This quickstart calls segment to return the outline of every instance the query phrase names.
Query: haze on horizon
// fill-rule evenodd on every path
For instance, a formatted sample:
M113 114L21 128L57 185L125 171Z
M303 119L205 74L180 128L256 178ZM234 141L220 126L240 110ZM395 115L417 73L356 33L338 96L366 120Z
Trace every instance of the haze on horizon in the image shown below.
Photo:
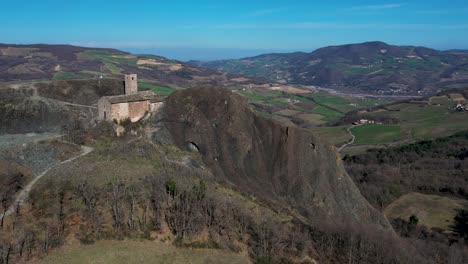
M0 27L0 42L22 44L40 43L51 44L70 44L84 46L116 48L134 53L150 53L181 60L208 60L252 56L269 52L311 51L319 47L378 40L392 44L425 46L438 49L468 49L468 4L466 0L443 1L439 0L391 1L313 1L299 0L294 2L277 0L228 1L203 0L197 1L92 1L88 0L72 1L60 1L56 0L36 1L22 1L21 5L13 1L4 2L1 9L6 10L0 17L0 24L9 26Z

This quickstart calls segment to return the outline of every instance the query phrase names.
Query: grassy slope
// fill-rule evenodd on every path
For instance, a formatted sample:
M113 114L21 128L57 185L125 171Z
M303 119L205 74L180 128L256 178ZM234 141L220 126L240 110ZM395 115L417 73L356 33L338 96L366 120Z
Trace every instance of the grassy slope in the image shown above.
M356 136L355 144L380 144L393 142L401 139L401 130L399 125L392 125L368 124L366 125L358 126L351 129L351 132Z
M435 195L429 195L417 193L409 193L404 195L389 205L385 210L385 214L388 218L393 219L400 218L408 221L409 217L413 215L417 216L419 220L419 224L432 228L436 227L445 230L450 230L452 225L454 224L453 220L459 210L468 207L468 201L456 198L451 198Z
M161 86L155 85L145 82L138 82L139 88L141 88L143 90L150 90L159 95L167 96L168 95L169 95L176 90L166 86Z
M340 126L336 127L318 127L310 128L310 129L313 133L318 135L324 139L328 141L329 141L330 137L334 139L334 142L330 142L328 143L333 143L338 145L343 144L351 140L351 136L349 134L346 130L348 126Z
M71 264L76 263L110 263L117 264L146 263L162 264L165 263L182 264L189 263L196 264L207 263L233 264L250 263L248 258L244 256L220 250L206 249L196 249L180 248L160 242L154 241L130 241L100 241L92 245L87 245L73 246L51 255L42 261L43 264L67 263Z

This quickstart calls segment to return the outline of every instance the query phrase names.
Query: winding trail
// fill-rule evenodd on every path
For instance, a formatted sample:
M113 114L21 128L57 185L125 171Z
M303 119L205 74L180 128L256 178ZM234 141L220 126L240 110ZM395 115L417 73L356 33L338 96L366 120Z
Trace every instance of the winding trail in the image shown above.
M15 212L15 211L17 207L22 205L27 198L28 198L29 194L36 182L44 176L51 170L58 167L63 164L71 162L75 160L88 154L94 150L93 148L85 146L81 146L81 154L61 162L57 164L52 166L41 173L34 178L17 196L15 200L5 213L0 215L0 218L3 218L4 216L8 216Z
M340 152L346 147L354 143L355 139L355 136L351 131L352 128L360 126L361 125L354 125L349 127L348 126L347 130L350 135L351 135L352 139L348 142L341 146L338 150L338 152Z

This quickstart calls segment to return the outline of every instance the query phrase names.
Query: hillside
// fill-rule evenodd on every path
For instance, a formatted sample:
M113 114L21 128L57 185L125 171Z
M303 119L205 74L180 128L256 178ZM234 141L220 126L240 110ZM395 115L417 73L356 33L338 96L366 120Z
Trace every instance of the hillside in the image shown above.
M141 81L148 80L159 85L188 88L193 87L235 87L243 84L262 83L253 79L243 78L230 74L223 74L216 71L189 65L181 62L154 55L136 55L113 49L88 48L66 45L22 45L0 44L0 81L5 81L49 79L59 80L66 79L84 79L104 77L120 77L125 72L137 73Z
M115 137L110 124L103 122L92 126L72 128L59 141L55 135L5 135L6 160L4 180L10 188L0 190L0 196L5 197L1 213L6 211L15 199L14 194L23 190L33 176L42 175L33 187L28 198L21 206L9 209L0 229L0 257L14 263L30 263L43 256L50 263L93 258L104 261L117 261L138 258L167 257L159 251L174 252L174 257L186 262L187 247L221 249L216 251L201 250L191 261L210 259L211 251L219 262L228 262L237 256L242 263L246 255L252 263L433 263L435 258L449 259L448 246L444 244L416 246L420 241L406 242L393 234L386 218L366 201L344 169L341 159L334 148L325 144L321 138L304 129L284 126L277 122L257 116L242 97L226 89L194 88L175 92L166 99L163 109L142 123L125 125L128 133L120 138ZM102 92L94 79L90 82L74 80L60 82L44 90L60 98L63 91L70 91L71 102L87 95L90 104ZM88 152L78 151L77 146L61 140L87 145ZM112 248L126 248L116 253ZM75 91L73 84L84 88ZM66 108L75 107L64 101ZM465 254L455 249L455 254ZM113 80L104 80L109 85Z
M307 218L313 220L322 217L337 221L350 221L385 224L386 220L377 215L362 197L344 170L340 158L333 148L322 143L320 139L304 129L283 126L271 120L256 116L249 108L242 97L224 89L191 89L176 92L167 99L165 109L166 116L162 118L176 145L183 149L187 149L189 144L194 144L202 156L204 162L213 172L219 178L250 194L254 194L264 201L274 204L278 207L289 207L301 213Z
M361 93L367 93L379 95L426 95L433 94L444 89L468 86L468 53L457 51L440 51L423 47L405 46L395 46L380 42L367 42L365 43L326 47L318 49L310 53L301 52L280 54L267 54L254 57L235 60L226 60L207 62L189 62L195 65L203 66L222 71L250 76L261 77L271 81L303 85L324 87L346 92Z
M44 81L17 83L13 84L7 83L0 83L0 117L2 121L0 128L0 134L7 133L15 134L20 133L43 132L60 132L65 127L78 126L82 125L87 126L94 125L94 116L97 111L96 102L103 96L121 94L124 88L123 81L116 79L90 79L88 80L66 80Z
M356 137L353 143L344 149L344 153L355 154L364 151L369 148L391 146L414 142L421 140L428 140L452 135L459 132L468 130L468 111L458 111L453 108L456 104L466 105L468 102L468 89L451 89L433 96L419 99L400 101L374 107L364 110L360 110L350 111L340 119L329 123L325 126L311 128L311 130L327 139L331 143L335 145L340 146L351 139L350 132ZM355 122L363 119L371 120L374 123L368 124L360 124L356 125Z
M461 220L456 217L461 212L468 210L468 186L467 182L468 154L468 132L464 131L451 136L422 141L397 147L372 149L362 154L344 157L347 171L354 180L362 193L371 204L385 212L387 216L396 230L402 232L411 215L415 215L420 221L418 225L427 229L405 231L409 235L417 237L424 233L424 239L450 242L466 235L467 230L455 224ZM444 234L438 238L434 234Z

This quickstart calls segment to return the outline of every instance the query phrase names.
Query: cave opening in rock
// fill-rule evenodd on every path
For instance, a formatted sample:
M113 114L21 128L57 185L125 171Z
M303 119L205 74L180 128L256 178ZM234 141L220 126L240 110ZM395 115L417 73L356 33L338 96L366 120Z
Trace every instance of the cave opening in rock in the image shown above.
M200 150L196 143L192 142L188 142L188 150L192 152L199 152Z

